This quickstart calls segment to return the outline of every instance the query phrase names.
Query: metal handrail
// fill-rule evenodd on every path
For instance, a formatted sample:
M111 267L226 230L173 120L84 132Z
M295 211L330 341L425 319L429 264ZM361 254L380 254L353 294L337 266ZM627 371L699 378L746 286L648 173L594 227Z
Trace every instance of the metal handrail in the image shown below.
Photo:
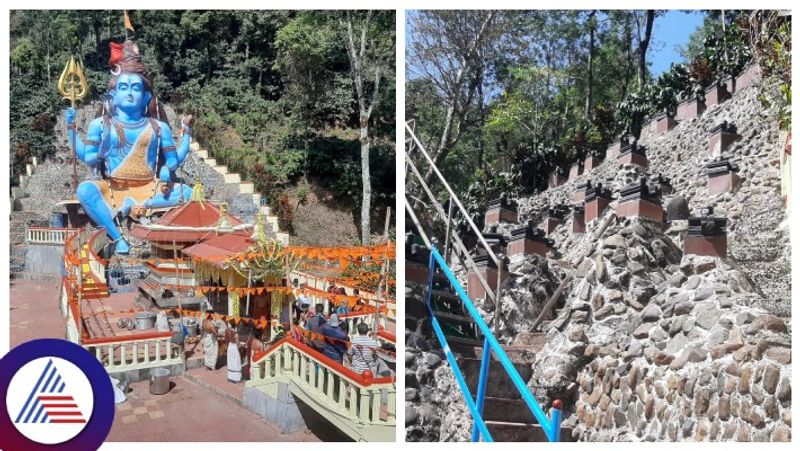
M432 326L458 382L468 406L473 416L475 427L472 434L472 441L478 441L482 436L485 441L494 441L487 428L482 416L483 404L485 399L486 387L490 362L490 352L494 353L530 410L543 429L549 441L554 442L560 441L562 412L555 401L549 418L542 408L530 392L511 361L468 296L459 283L443 258L435 247L430 247L429 282L426 303L431 319ZM467 311L484 336L484 345L476 400L472 400L472 395L436 317L436 312L431 305L433 286L433 275L437 265L441 268L444 274L457 293Z
M437 176L448 192L450 196L451 201L455 202L461 212L480 241L487 251L488 255L499 268L501 264L500 260L485 240L482 234L472 220L469 214L460 201L456 194L447 182L426 150L423 145L419 140L411 127L406 122L405 126L408 133L417 147L414 151L418 151L423 155L430 165L431 169ZM405 161L410 162L407 155Z
M498 282L498 293L494 292L481 272L477 270L477 266L460 238L457 234L452 234L453 242L460 253L456 254L461 261L462 265L473 271L473 273L481 284L493 303L497 304L499 297L499 279ZM449 248L451 214L446 215L442 206L432 193L416 166L410 159L406 157L406 163L420 183L420 185L430 200L436 212L441 218L446 220L447 230L445 238L445 247ZM421 225L415 220L418 231L423 234ZM453 202L450 202L450 213L451 213ZM431 243L426 242L429 248ZM478 234L482 239L482 234ZM449 255L446 250L445 255Z

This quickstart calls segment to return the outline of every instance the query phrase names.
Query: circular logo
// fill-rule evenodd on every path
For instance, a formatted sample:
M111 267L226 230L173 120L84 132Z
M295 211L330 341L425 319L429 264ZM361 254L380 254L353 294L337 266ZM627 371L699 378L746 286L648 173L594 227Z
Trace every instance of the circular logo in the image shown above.
M42 339L25 343L17 347L0 360L0 394L5 400L5 409L0 409L0 448L7 451L32 450L85 451L99 448L110 430L114 414L114 397L109 376L98 360L79 346L64 340Z

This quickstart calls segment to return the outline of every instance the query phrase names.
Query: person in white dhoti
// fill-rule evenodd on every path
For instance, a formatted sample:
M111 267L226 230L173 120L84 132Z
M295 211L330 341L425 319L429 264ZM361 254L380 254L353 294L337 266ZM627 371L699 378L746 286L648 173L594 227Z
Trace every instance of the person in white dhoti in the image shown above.
M217 339L218 330L210 315L202 322L203 336L202 340L204 355L204 364L208 370L215 370L219 352L218 337Z
M231 321L230 327L226 329L227 353L227 364L228 372L227 376L229 381L233 383L238 383L242 381L242 364L238 344L238 337L236 325Z

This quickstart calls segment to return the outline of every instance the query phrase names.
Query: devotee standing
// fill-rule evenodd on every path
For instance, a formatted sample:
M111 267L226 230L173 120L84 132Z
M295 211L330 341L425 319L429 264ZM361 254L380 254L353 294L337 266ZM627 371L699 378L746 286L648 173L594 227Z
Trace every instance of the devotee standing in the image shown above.
M345 332L341 329L338 315L332 314L326 324L322 326L322 333L325 337L324 344L324 349L323 353L328 357L336 361L341 364L343 361L343 357L347 350L347 342L349 342L349 338Z
M216 369L217 359L218 359L219 347L217 336L218 330L212 318L213 311L209 310L208 315L202 324L203 336L202 340L204 355L204 364L208 370L212 370Z
M368 335L369 329L367 323L360 323L357 327L358 334L353 337L351 345L347 352L347 355L353 369L357 374L361 374L365 371L369 371L376 375L375 366L376 368L377 348L378 346L377 341Z
M229 382L238 383L242 381L242 364L238 346L238 335L235 322L231 320L228 328L226 329L225 336L227 344L227 375Z
M323 315L324 306L320 303L315 305L315 315L306 321L306 327L308 331L314 334L309 341L309 346L318 351L323 353L325 344L323 339L318 336L322 334L322 327L326 321ZM337 320L337 327L338 325L338 318Z
M258 333L256 328L251 327L246 345L246 350L245 355L246 360L242 367L242 375L248 381L251 377L251 364L253 356L255 353L263 351L265 348L264 343L259 339L261 334Z

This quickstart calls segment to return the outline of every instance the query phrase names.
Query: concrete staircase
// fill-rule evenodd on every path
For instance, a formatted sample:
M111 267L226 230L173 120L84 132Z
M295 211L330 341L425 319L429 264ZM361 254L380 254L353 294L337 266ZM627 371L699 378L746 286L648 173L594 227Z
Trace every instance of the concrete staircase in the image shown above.
M192 142L190 146L192 153L201 159L215 171L224 177L225 184L237 185L239 193L246 195L251 195L254 203L259 206L261 212L265 217L267 222L275 233L278 241L285 245L289 245L289 234L280 230L277 216L271 214L270 208L262 203L262 198L261 194L255 191L254 183L249 181L243 181L240 174L230 172L227 166L219 164L216 159L211 157L208 150L202 149L198 142Z

